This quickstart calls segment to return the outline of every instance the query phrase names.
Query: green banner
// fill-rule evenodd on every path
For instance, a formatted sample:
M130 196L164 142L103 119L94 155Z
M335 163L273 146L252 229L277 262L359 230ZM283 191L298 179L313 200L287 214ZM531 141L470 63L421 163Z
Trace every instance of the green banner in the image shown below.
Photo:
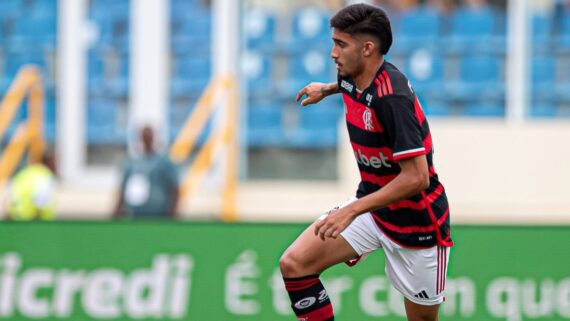
M305 225L261 224L219 224L176 222L74 222L26 223L6 222L0 224L0 320L126 320L267 321L294 320L278 269L278 260L285 248L304 229ZM570 240L570 227L454 227L453 236L456 243L451 255L446 300L442 307L441 320L508 320L570 320L570 259L567 247ZM337 320L405 320L401 295L392 289L384 273L384 258L381 250L353 268L340 264L323 274L322 278L333 302Z

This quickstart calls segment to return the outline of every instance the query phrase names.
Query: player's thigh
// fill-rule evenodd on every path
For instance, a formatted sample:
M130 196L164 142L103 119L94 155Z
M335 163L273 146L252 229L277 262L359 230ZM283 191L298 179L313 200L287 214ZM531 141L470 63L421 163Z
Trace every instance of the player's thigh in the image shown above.
M282 272L288 277L298 277L313 274L318 274L330 266L356 258L358 256L356 252L343 236L339 236L335 239L326 237L324 241L314 234L314 227L316 223L313 223L292 243L282 256L281 263Z
M404 303L407 317L408 321L438 321L438 316L439 304L435 305L422 305L415 303L411 301L406 298Z
M395 289L401 293L410 301L420 305L428 306L440 304L444 301L447 266L449 255L449 248L437 246L426 249L414 249L404 248L389 241L385 241L384 245L386 260L386 274Z

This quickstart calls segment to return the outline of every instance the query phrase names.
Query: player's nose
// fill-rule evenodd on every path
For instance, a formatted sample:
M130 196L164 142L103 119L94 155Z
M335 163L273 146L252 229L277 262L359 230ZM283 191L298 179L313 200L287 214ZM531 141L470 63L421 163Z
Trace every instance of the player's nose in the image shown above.
M331 58L336 60L338 58L338 54L337 49L336 51L334 47L333 49L332 49L330 54Z

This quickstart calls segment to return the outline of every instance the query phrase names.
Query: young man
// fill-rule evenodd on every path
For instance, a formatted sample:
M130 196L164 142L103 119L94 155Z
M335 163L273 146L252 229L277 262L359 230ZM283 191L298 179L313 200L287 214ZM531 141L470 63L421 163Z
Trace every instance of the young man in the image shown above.
M382 247L386 258L386 274L394 287L404 295L407 316L410 321L438 320L438 307L443 301L449 249L453 244L450 235L450 222L447 198L432 163L433 148L428 124L417 97L405 76L384 58L392 43L391 27L386 14L382 9L364 4L355 4L342 9L330 20L334 44L331 55L337 66L339 82L330 84L312 83L299 91L297 101L306 95L301 105L315 104L329 94L341 93L346 107L346 120L349 134L362 179L354 199L322 216L298 237L282 256L280 266L287 290L292 301L292 307L299 320L308 321L334 320L334 315L330 300L319 278L320 273L331 266L343 262L353 265L366 255Z

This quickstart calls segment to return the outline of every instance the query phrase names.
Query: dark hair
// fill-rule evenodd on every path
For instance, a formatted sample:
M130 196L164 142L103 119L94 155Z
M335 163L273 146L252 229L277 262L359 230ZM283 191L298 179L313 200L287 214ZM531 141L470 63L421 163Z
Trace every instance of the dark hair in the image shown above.
M386 55L392 43L392 33L389 19L385 11L378 7L362 3L348 6L342 9L330 19L330 26L342 32L347 33L352 35L357 34L367 34L377 37L380 42L380 53Z

